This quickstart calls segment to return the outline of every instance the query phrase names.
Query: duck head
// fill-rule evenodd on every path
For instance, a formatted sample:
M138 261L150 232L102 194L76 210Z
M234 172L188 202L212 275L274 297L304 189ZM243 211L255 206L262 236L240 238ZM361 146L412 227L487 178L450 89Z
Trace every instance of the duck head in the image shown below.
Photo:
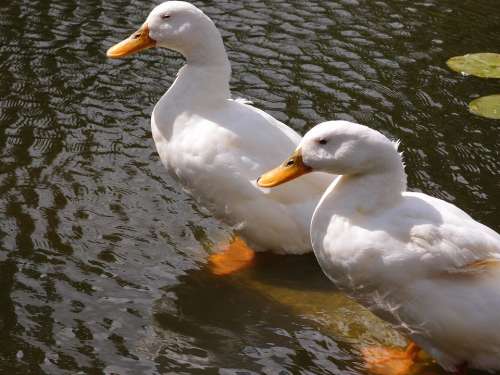
M204 54L216 45L220 48L222 40L218 31L213 23L200 9L189 3L181 1L168 1L159 5L153 9L142 26L128 38L115 45L108 49L107 56L111 58L121 58L151 47L164 47L179 52L187 58L194 57L199 53Z
M329 121L317 125L305 134L296 150L286 161L276 168L262 175L257 182L260 187L273 187L281 184L313 171L321 171L341 175L351 175L371 173L380 173L401 163L401 158L397 151L397 146L382 134L366 126L345 121Z

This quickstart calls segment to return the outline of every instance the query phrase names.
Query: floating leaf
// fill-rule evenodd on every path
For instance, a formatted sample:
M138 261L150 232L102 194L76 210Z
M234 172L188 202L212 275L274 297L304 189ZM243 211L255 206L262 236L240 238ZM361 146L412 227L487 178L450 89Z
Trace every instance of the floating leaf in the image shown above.
M489 95L491 96L486 96L476 99L469 103L469 110L473 113L477 115L493 119L500 119L500 95Z
M500 54L494 53L477 53L475 54L468 54L451 58L447 62L448 68L465 75L472 75L483 78L500 78Z

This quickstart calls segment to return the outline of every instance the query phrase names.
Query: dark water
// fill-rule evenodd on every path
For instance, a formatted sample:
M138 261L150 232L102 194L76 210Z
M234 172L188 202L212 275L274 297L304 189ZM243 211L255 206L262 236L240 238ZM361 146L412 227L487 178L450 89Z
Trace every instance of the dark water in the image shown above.
M400 338L336 292L322 276L312 257L262 257L255 268L231 278L215 278L205 271L206 257L216 243L231 236L231 230L205 213L166 175L155 151L148 123L152 107L171 83L183 61L174 53L154 50L120 61L107 61L105 50L141 25L153 3L131 0L15 0L0 2L0 374L16 374L352 374L365 374L358 350L362 344L378 341L402 344ZM221 29L233 66L233 93L248 99L302 133L321 120L348 119L364 123L402 140L410 187L453 202L490 227L499 230L499 122L469 115L465 105L476 96L500 93L498 81L464 77L446 70L446 58L469 52L499 52L500 42L498 0L362 1L252 1L197 1Z

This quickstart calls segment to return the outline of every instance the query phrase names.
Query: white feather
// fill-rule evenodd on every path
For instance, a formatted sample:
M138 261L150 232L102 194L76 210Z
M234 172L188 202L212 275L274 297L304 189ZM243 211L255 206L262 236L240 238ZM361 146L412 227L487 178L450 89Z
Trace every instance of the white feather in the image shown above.
M437 360L447 370L454 371L465 362L471 367L486 370L500 370L500 236L496 232L472 219L468 214L451 204L424 194L405 191L406 179L401 158L394 144L377 132L361 125L342 122L331 122L319 125L306 134L301 143L303 158L311 167L320 166L319 170L337 173L346 170L351 172L338 178L324 194L313 215L311 230L314 251L325 273L338 286L382 318L391 322ZM331 139L327 145L320 146L315 138ZM486 264L480 268L473 265L486 260Z
M300 141L300 136L293 130L266 113L250 105L249 101L240 98L233 100L229 91L230 66L219 32L211 20L197 8L190 4L182 2L165 2L153 10L147 20L151 36L156 38L157 45L177 50L185 56L187 63L180 71L174 83L155 106L152 116L152 132L160 158L170 173L181 182L195 199L210 210L213 214L233 226L249 243L255 250L269 250L281 253L304 253L312 250L309 234L309 225L315 205L333 177L320 173L305 177L296 184L269 191L263 190L256 186L255 181L262 173L282 160L294 150ZM166 21L159 16L169 13L170 17Z

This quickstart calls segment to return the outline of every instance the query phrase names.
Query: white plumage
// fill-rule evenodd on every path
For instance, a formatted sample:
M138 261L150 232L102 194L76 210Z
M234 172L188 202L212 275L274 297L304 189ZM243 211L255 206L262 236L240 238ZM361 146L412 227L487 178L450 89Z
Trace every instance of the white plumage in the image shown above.
M455 371L462 365L485 370L500 370L500 237L496 232L472 219L469 215L450 203L419 193L406 192L406 177L400 154L396 150L393 143L380 133L365 126L342 121L334 121L318 125L307 133L298 147L304 165L315 170L341 174L326 191L315 210L311 225L311 234L314 251L324 272L336 285L382 318L392 323L432 356L446 369Z
M188 3L177 1L168 1L156 7L149 15L144 25L155 45L179 51L186 59L186 65L180 70L174 83L155 106L151 121L154 140L162 162L192 195L215 215L236 228L255 250L269 250L281 253L304 253L312 250L309 235L309 225L313 210L321 195L332 180L331 176L318 174L307 178L296 184L271 191L259 188L254 182L257 177L292 151L300 141L300 136L293 130L264 112L240 100L232 100L229 88L230 67L220 34L211 20L199 9Z

